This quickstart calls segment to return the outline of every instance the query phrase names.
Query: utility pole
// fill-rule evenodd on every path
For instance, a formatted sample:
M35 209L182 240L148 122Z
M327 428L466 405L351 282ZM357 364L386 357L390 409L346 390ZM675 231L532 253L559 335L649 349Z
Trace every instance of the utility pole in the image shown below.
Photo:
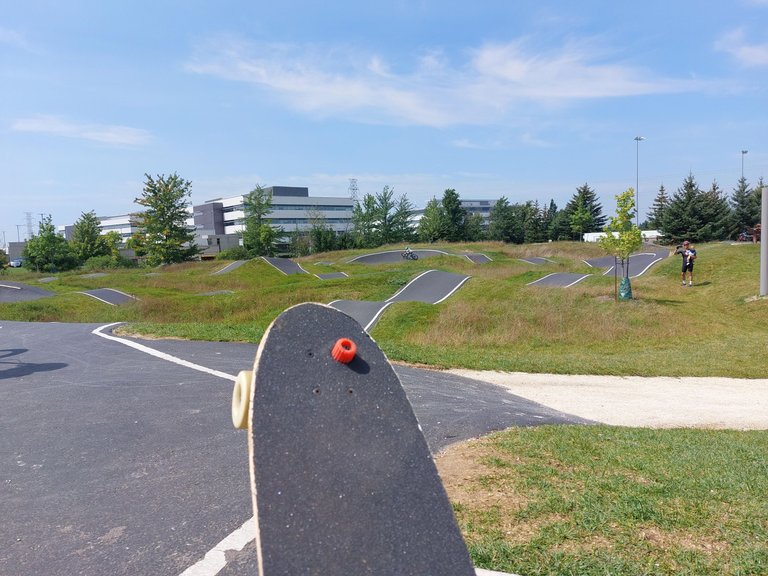
M760 297L768 296L768 243L763 236L766 222L768 222L768 188L763 187L761 191L761 225L760 258L761 263L760 272Z
M639 229L639 214L640 210L639 205L639 143L645 140L644 136L637 136L633 139L636 141L636 189L635 187L636 199L635 205L636 213L636 225Z
M741 150L741 178L743 182L744 176L744 157L748 152L748 150Z

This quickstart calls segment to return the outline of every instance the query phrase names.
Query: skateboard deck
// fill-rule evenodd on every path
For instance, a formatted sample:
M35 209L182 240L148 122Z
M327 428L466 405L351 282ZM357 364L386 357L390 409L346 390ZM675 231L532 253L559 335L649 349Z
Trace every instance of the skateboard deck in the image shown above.
M338 310L319 304L302 304L286 310L272 324L263 337L256 356L253 372L241 372L235 386L232 409L236 426L248 428L250 480L256 526L257 561L260 576L353 574L470 576L476 574L421 429L398 378L382 351L355 320Z

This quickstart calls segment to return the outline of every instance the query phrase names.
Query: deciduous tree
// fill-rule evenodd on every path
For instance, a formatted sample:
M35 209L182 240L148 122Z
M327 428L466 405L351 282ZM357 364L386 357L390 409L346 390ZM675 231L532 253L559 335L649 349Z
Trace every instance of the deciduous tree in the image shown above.
M80 264L92 257L104 256L110 254L110 247L106 239L101 233L102 230L100 222L94 211L83 212L80 217L74 224L72 234L72 248Z
M418 236L421 241L430 243L435 242L443 237L443 228L444 216L441 204L437 199L433 197L426 204L423 215L419 222L418 229Z
M56 272L69 270L78 266L77 258L70 245L65 238L57 233L50 215L43 218L39 225L38 234L27 241L23 252L24 262L24 267L42 272Z
M605 235L598 240L600 246L610 254L620 259L624 272L624 278L622 282L622 292L626 294L631 298L631 286L629 276L629 256L642 245L642 233L633 222L635 207L635 190L630 187L624 192L616 196L616 215L610 218L608 225L604 229Z
M258 185L243 197L244 227L242 233L243 245L250 257L270 255L274 252L273 241L280 231L274 231L265 218L272 210L272 195ZM270 228L271 232L267 231L265 227Z
M147 174L142 195L134 201L146 209L136 215L141 230L134 245L142 248L148 264L152 266L171 263L176 263L194 259L200 252L194 241L194 234L187 226L189 199L191 195L191 182L182 178L175 173L168 176L158 175L156 179Z

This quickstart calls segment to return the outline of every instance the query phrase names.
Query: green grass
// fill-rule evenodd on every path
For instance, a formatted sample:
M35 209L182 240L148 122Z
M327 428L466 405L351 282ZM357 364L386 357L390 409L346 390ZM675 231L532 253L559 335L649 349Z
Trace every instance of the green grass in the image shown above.
M596 245L570 243L515 246L488 244L437 246L457 254L465 250L486 252L494 262L478 266L463 258L446 256L378 266L345 263L361 251L320 254L300 261L311 272L345 271L350 278L321 281L311 275L283 275L262 261L254 260L226 275L210 275L225 264L218 262L189 263L155 269L109 271L105 277L87 279L80 273L60 274L57 280L40 286L58 293L58 297L20 304L0 304L0 318L11 320L97 322L127 321L126 331L156 336L229 341L257 342L270 322L285 308L304 301L328 302L338 299L385 300L421 271L434 268L473 276L469 282L438 307L415 303L398 303L389 307L371 333L391 359L437 366L536 372L633 375L765 377L768 366L765 353L768 348L768 300L748 301L759 289L759 246L715 244L697 246L696 285L691 290L679 286L679 258L666 259L632 282L635 301L615 303L613 278L595 275L569 289L533 287L526 284L551 272L591 272L581 259L604 255ZM115 287L140 298L137 303L117 308L104 305L75 292L98 287ZM12 269L6 279L33 282L41 276ZM519 257L544 256L556 261L539 267L519 261ZM232 293L201 295L225 290Z
M505 431L464 446L461 455L472 475L458 483L448 479L447 486L459 522L477 566L529 575L622 575L669 574L682 575L767 574L768 565L768 463L768 436L763 432L684 430L651 430L605 427L543 427Z

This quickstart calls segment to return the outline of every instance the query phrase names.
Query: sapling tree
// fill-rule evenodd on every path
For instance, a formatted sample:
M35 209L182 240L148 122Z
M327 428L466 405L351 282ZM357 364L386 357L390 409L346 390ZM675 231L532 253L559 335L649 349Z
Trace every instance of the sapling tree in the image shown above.
M617 295L621 293L622 299L632 299L631 285L629 277L629 256L642 245L642 235L640 230L633 222L635 211L634 189L630 187L623 193L616 195L616 215L609 218L609 222L604 229L605 236L598 240L599 245L607 252L616 258L620 259L624 273L621 283L621 288Z

